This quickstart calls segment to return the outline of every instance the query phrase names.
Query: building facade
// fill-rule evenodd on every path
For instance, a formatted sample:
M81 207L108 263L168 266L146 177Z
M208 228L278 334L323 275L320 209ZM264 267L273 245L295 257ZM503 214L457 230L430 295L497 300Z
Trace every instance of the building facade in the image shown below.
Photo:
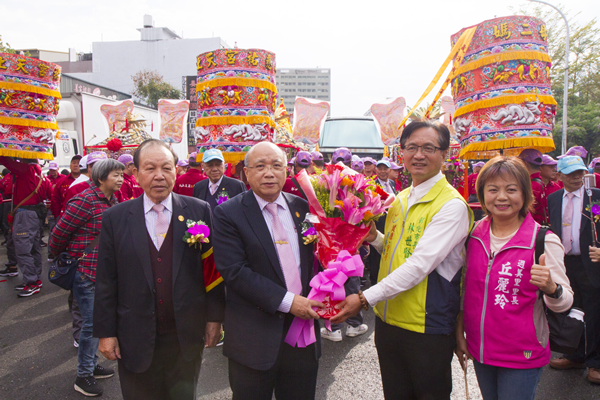
M279 68L276 74L276 81L278 92L278 97L283 100L288 113L293 113L294 107L294 102L296 97L303 97L325 101L331 101L331 70L326 68L313 68L309 69L305 68Z

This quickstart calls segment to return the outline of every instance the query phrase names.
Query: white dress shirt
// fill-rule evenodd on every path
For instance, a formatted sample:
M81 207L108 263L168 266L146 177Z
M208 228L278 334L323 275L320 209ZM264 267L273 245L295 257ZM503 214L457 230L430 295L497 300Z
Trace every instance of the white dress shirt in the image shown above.
M572 199L573 207L573 212L571 228L572 230L571 236L572 244L571 251L567 254L572 255L580 255L580 244L579 240L582 215L582 208L583 202L584 188L583 186L578 190L572 192L574 195ZM564 214L565 209L567 201L568 201L567 196L567 190L565 189L563 194L561 215Z
M381 281L364 292L364 296L370 305L374 307L378 302L391 299L417 285L431 273L435 270L444 278L450 281L462 267L464 243L469 231L469 214L466 203L459 199L450 199L432 219L425 229L412 254L400 268L396 268L393 272ZM423 198L440 179L445 179L441 172L435 176L417 186L411 186L408 198L408 209ZM380 254L383 248L384 235L378 231L378 237L371 244Z
M212 195L214 195L218 189L221 184L222 180L223 180L223 176L221 176L221 178L216 182L215 193L211 192L211 188L213 184L212 181L211 182L209 178L209 193Z
M156 248L159 249L157 237L155 234L155 225L158 214L152 207L156 204L146 196L146 192L143 195L143 201L145 218L145 222L147 231L153 242ZM173 212L172 199L172 194L170 193L168 197L160 203L165 207L163 211L164 214L167 218L167 220L171 221Z
M390 194L395 194L393 189L392 186L392 181L388 179L387 181L384 181L378 178L378 180L382 187L384 191Z
M285 199L281 192L278 197L273 203L278 204L278 213L279 219L285 230L295 258L298 267L298 271L301 277L300 255L299 250L299 243L296 229L291 212ZM266 209L266 205L270 203L261 198L253 192L266 223L273 241L274 241L273 235L272 220L273 218L270 212ZM294 297L294 293L288 291L278 308L278 311L288 313L290 310Z

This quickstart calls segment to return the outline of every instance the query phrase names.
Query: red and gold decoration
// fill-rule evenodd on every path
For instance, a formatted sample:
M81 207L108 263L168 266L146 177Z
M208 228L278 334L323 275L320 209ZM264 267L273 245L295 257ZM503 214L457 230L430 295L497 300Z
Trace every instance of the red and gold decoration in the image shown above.
M24 158L46 159L53 160L52 147L58 133L58 126L56 121L61 97L60 92L61 67L52 63L16 54L0 53L0 155Z
M194 133L197 145L198 156L199 160L205 150L212 148L217 148L222 151L225 161L234 163L242 160L251 146L262 141L272 141L275 126L274 115L277 93L275 82L276 63L274 53L258 49L234 49L217 50L204 53L197 57L197 91L198 103L196 129Z
M179 143L182 141L186 118L189 110L189 101L185 100L174 100L160 99L158 103L158 109L161 121L161 125L159 139L168 143Z
M460 155L462 159L489 159L502 151L504 155L518 155L523 148L535 148L544 153L555 149L552 134L557 103L552 96L550 81L551 60L548 51L546 26L542 20L527 16L511 16L485 21L478 25L463 57L453 71L451 86L455 107L453 126L462 148ZM466 30L472 28L465 28L451 37L452 45L456 43Z

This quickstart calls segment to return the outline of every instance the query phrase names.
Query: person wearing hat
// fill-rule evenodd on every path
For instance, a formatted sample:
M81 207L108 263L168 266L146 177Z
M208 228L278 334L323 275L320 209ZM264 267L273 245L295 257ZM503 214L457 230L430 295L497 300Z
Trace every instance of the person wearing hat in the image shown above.
M396 191L396 193L400 192L402 189L402 185L400 180L399 179L399 172L401 168L400 165L399 165L392 161L390 161L390 169L388 177L389 181L393 182L395 186L394 187Z
M468 195L469 193L468 203L474 203L478 202L475 183L476 183L477 177L481 169L485 164L485 162L482 161L472 164L473 173L468 176Z
M225 162L221 151L217 149L209 149L203 154L202 168L209 179L202 180L194 185L193 192L193 196L208 203L213 210L220 204L246 191L246 185L241 181L228 177L224 175L224 168Z
M63 207L65 194L73 182L82 174L79 166L79 162L83 157L80 155L74 155L70 162L70 174L62 177L56 183L53 190L51 200L51 211L57 221L61 214Z
M589 173L593 173L595 176L596 188L600 188L600 157L595 157L590 163L588 167Z
M134 170L135 168L133 160L133 156L129 154L123 154L118 157L117 161L121 162L125 166L125 170L123 172L123 176L124 178L123 183L119 192L120 196L119 200L120 202L128 200L137 198L143 194L143 190L138 184L134 175Z
M370 157L364 157L363 159L364 167L363 174L367 177L371 177L375 175L376 175L376 160Z
M323 154L318 151L313 151L311 154L311 159L313 168L323 169L324 165L324 159Z
M377 177L376 181L382 188L386 192L394 195L397 193L396 189L396 185L395 181L391 181L389 178L389 172L391 168L391 165L389 161L384 159L377 161L376 169Z
M583 178L588 170L579 156L564 156L559 159L557 166L559 178L564 183L564 188L553 193L548 197L548 209L552 231L560 237L565 251L564 261L567 275L574 293L574 301L573 306L581 309L585 312L586 333L582 336L580 345L576 353L563 356L550 361L550 367L557 369L588 368L588 381L595 383L600 383L600 263L592 261L590 254L590 249L594 244L590 222L589 198L583 185ZM591 188L591 201L595 202L600 200L600 190ZM596 231L600 230L600 224L596 222Z
M349 167L351 166L352 156L352 154L349 149L343 147L342 147L335 149L332 155L332 164L338 164L336 163L341 162L344 164Z
M565 154L564 155L560 155L556 158L560 159L569 156L577 156L583 159L587 157L588 152L587 151L584 147L580 146L574 146L570 148L569 148Z
M15 248L16 260L23 278L23 284L16 287L18 297L27 297L37 293L41 290L42 284L41 280L42 266L40 247L41 241L40 230L46 215L47 209L44 201L50 197L52 190L50 182L43 176L41 168L36 159L21 159L17 160L4 156L0 156L0 163L10 170L13 176L13 205L10 216L13 220L12 227L12 238Z
M176 166L176 170L177 176L180 176L184 174L188 171L189 165L189 161L187 160L179 160Z
M360 173L362 173L364 169L364 161L363 163L362 159L358 158L358 160L356 160L352 161L352 169L357 172Z
M81 159L79 164L80 166L81 175L74 181L64 195L64 200L63 207L60 213L64 213L68 203L71 198L89 188L93 183L91 180L93 165L97 162L108 158L105 152L100 151L93 152L85 156ZM120 202L120 191L116 193L116 195Z
M519 157L524 163L530 175L532 188L535 200L533 207L532 215L536 222L544 226L548 226L549 224L547 212L547 200L545 196L544 185L540 172L540 168L542 164L542 153L535 149L525 149L520 153Z
M202 169L202 164L197 161L197 152L194 152L189 155L189 168L187 172L177 177L173 190L173 192L177 194L189 196L193 196L194 186L197 183L208 178L203 174Z
M54 161L51 161L48 166L49 172L48 170L47 177L51 183L53 188L60 176L58 169L59 169L58 162Z
M283 192L295 195L307 199L304 193L301 189L295 177L299 173L304 169L308 170L312 164L312 158L311 154L305 151L299 151L294 158L293 169L293 176L287 177L282 190Z
M554 178L558 175L556 166L558 162L549 155L542 155L542 164L540 167L540 174L544 188L544 195L546 199L546 215L547 213L547 199L550 194L561 189L561 186L554 181Z

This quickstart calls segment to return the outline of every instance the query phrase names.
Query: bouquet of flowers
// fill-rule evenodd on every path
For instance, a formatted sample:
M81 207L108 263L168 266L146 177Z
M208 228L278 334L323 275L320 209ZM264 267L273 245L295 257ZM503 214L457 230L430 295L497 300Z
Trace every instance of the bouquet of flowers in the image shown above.
M339 163L335 165L327 165L325 169L311 176L303 169L295 178L307 198L311 215L307 216L314 228L304 231L304 237L317 236L316 256L326 270L317 274L310 282L311 290L307 298L322 302L327 307L323 310L316 310L321 317L327 320L339 312L334 306L345 299L344 283L351 276L363 276L364 265L357 252L369 232L371 221L377 220L394 201L394 196L387 193L372 180ZM288 344L303 347L315 341L313 328L314 320L303 320L296 317L285 339Z
M443 170L446 178L449 183L457 190L463 186L464 182L464 174L465 168L462 162L458 158L457 156L452 156L445 161Z

